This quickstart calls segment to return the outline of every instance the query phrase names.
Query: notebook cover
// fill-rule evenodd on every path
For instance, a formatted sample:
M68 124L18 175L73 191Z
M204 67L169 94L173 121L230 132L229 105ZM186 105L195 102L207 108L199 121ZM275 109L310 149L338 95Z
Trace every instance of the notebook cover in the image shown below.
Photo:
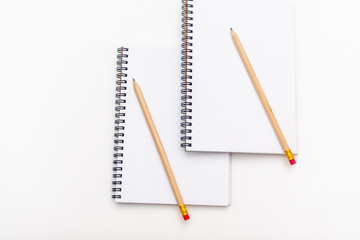
M231 38L230 27L234 29L241 41L278 122L293 153L297 153L296 144L296 105L294 47L293 6L291 1L270 1L254 0L250 1L236 0L213 1L205 0L185 0L183 6L182 84L183 88L182 123L183 127L182 145L188 151L284 154L280 144L240 57Z
M134 77L140 86L145 99L170 163L173 172L185 203L192 205L203 205L226 206L230 204L230 155L225 153L185 153L180 146L180 104L181 88L178 80L180 76L179 66L180 62L180 53L177 47L144 47L137 46L126 48L119 48L117 69L118 73L116 97L116 107L113 188L113 197L117 202L132 203L176 204L176 200L142 111L133 88L132 81Z

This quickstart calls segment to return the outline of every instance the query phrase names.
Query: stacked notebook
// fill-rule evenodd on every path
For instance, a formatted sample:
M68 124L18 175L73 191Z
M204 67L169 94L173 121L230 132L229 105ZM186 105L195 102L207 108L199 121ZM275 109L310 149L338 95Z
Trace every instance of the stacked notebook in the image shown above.
M140 83L145 98L173 171L186 204L201 205L214 205L225 206L230 204L230 157L228 153L219 153L215 154L195 152L188 154L180 146L180 128L179 120L181 116L180 110L181 94L179 81L180 51L175 47L138 47L119 48L118 53L118 76L115 137L114 180L113 196L117 202L140 203L175 204L176 201L149 129L135 94L132 82L134 77Z
M249 1L224 0L220 3L213 0L183 0L182 13L183 19L183 43L181 47L153 47L127 46L118 48L115 126L115 144L113 182L113 197L116 202L135 203L176 204L174 195L134 91L132 83L133 77L140 83L141 87L183 197L185 204L200 205L226 206L230 204L230 153L253 153L280 154L284 153L232 41L230 34L230 27L234 28L241 39L255 71L268 98L278 121L291 149L296 153L296 121L293 11L292 3L288 1Z

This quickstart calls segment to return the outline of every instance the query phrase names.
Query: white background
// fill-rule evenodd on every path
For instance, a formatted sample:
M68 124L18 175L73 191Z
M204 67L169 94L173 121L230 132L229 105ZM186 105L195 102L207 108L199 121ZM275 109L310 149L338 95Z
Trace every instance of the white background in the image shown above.
M188 207L191 221L183 222L176 206L128 205L115 204L110 197L111 182L115 60L115 49L122 44L171 45L180 43L180 0L87 1L0 1L0 235L1 239L233 239L360 239L360 177L359 128L360 34L360 6L358 1L295 1L295 23L298 118L298 148L297 165L291 167L282 156L233 154L232 183L232 205L228 207Z

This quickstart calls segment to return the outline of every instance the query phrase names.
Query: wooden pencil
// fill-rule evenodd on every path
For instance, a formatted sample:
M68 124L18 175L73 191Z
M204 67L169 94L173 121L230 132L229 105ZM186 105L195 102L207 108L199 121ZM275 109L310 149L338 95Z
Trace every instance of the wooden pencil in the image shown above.
M143 112L148 125L152 135L154 141L165 169L167 175L174 193L179 206L180 211L184 219L184 220L188 220L189 216L185 205L178 186L173 173L167 157L159 136L157 132L156 128L151 116L145 100L141 90L134 78L133 80L133 84L135 92Z
M240 56L247 71L253 84L258 95L265 110L280 143L291 165L295 164L296 162L292 153L287 143L278 123L270 106L261 86L255 73L250 62L240 41L237 35L234 30L230 27L232 39Z

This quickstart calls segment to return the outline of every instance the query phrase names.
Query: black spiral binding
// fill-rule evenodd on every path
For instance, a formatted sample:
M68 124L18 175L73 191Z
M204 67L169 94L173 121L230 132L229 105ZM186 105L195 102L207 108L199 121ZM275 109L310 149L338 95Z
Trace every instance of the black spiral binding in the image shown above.
M181 138L181 147L186 148L192 146L191 142L192 138L191 135L192 131L191 126L192 128L191 118L192 120L192 103L191 101L192 97L191 92L192 94L192 75L191 77L192 69L192 52L193 26L193 10L192 12L193 4L193 0L182 0L182 23L182 47L181 68L182 66L181 74L182 72L181 81L182 79L181 85L182 89L181 91L182 95L181 112L182 113L181 120L181 128L182 126L181 134L183 135Z
M117 57L117 67L116 96L115 94L116 99L115 104L116 104L115 111L115 129L114 138L113 173L113 177L112 186L113 184L112 193L112 198L117 199L121 199L121 194L123 162L123 156L124 132L125 126L124 128L125 119L126 101L127 79L127 74L128 66L127 68L128 61L127 61L129 49L122 47L117 49L118 54Z

